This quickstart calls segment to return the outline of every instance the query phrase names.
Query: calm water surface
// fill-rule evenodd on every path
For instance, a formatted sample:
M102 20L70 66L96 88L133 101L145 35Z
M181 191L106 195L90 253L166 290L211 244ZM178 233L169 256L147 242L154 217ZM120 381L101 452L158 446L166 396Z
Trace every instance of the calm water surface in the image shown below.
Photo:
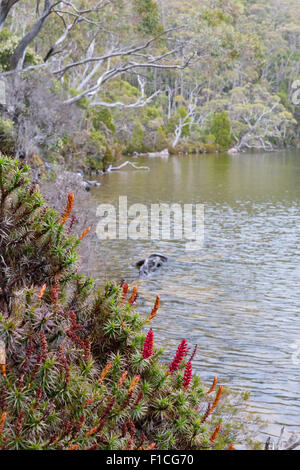
M126 279L133 283L138 282L140 292L139 307L142 312L149 313L157 293L161 294L162 304L153 326L156 338L166 349L166 354L173 354L180 340L184 337L192 344L198 344L198 352L193 368L209 383L215 375L232 388L251 391L252 402L256 410L271 423L269 430L276 435L282 423L290 430L300 431L300 353L298 365L292 361L293 347L298 340L300 351L300 152L287 152L274 154L244 154L240 156L215 155L136 159L136 164L149 166L151 171L136 171L128 167L100 178L102 185L93 192L98 202L118 204L119 195L128 195L128 203L203 203L205 207L205 248L195 252L186 252L184 241L118 240L98 243L93 258L92 269L95 277L103 281L103 271L106 278ZM137 281L137 271L131 264L156 250L170 257L168 265L149 279Z

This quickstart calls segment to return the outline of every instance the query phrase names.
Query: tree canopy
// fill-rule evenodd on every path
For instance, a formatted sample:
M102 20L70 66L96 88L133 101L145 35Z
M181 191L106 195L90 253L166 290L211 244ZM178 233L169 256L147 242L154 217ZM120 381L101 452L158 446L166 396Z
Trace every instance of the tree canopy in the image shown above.
M227 149L233 145L239 150L250 148L272 149L295 144L299 136L299 110L291 98L295 91L293 85L299 78L300 56L299 51L300 33L298 0L278 1L204 0L200 2L171 0L135 0L131 2L108 0L41 1L17 0L5 0L0 3L0 73L9 91L8 107L2 111L2 119L13 122L18 155L44 152L46 157L65 153L76 146L76 154L82 153L83 141L90 150L85 152L103 159L108 144L114 158L117 153L115 146L122 152L157 150L168 147L188 150L207 150L206 143L214 133L210 128L213 121L227 114L231 131L226 130L226 138L215 137L215 149ZM43 125L36 123L37 94L42 102L55 109L47 121L39 118ZM76 131L82 135L76 140L72 123L67 122L66 115L80 115ZM108 109L100 127L94 127L96 109ZM54 129L52 121L54 114L57 127L54 140L45 131L45 126ZM24 110L33 117L24 131Z

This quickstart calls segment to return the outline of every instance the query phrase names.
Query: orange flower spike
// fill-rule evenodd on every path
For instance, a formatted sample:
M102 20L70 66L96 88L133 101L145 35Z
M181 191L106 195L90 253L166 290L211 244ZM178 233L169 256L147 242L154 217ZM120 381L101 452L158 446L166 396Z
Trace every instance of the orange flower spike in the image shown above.
M216 397L213 403L212 407L210 411L210 413L215 409L219 402L223 393L223 388L225 388L221 385L218 390Z
M235 448L233 444L230 444L227 450L235 450Z
M126 283L125 285L124 283L122 297L121 302L122 304L125 300L129 289L129 285Z
M128 301L131 305L135 300L137 295L138 289L138 287L136 286L134 286L132 292L132 293Z
M207 395L211 393L215 390L218 380L218 378L219 377L215 376L212 384L210 388L207 392Z
M217 438L219 433L221 429L221 425L217 425L215 430L213 434L211 435L210 440L212 442L214 442L216 438Z
M67 449L69 451L78 450L79 446L80 445L76 444L71 446Z
M61 221L61 224L64 225L68 219L73 209L75 197L73 193L70 192L68 195L68 199L66 209Z
M38 300L41 301L43 297L47 286L46 285L45 283L41 288L39 293Z
M3 377L6 377L6 364L1 364L1 368Z
M100 376L97 383L100 384L106 376L110 370L113 364L113 361L112 361L106 365L104 369L100 375Z
M91 428L85 435L86 438L91 436L92 435L98 430L98 426L94 426L96 427Z
M81 235L80 234L79 240L81 240L90 232L91 228L89 227L85 230L84 231Z
M95 400L94 398L92 398L88 399L83 405L83 409L84 408L93 403Z
M154 448L156 444L154 443L150 444L145 450L152 450Z
M152 320L157 314L158 309L160 305L160 295L157 295L154 307L150 315L146 320L147 322Z
M118 389L121 388L121 387L123 384L128 374L128 371L125 371L122 375L118 382L118 386L117 384Z
M140 375L137 375L133 380L131 385L128 391L128 395L129 394L134 390L138 383L140 379Z
M0 420L0 437L4 428L7 415L7 413L5 412L3 413L2 414Z

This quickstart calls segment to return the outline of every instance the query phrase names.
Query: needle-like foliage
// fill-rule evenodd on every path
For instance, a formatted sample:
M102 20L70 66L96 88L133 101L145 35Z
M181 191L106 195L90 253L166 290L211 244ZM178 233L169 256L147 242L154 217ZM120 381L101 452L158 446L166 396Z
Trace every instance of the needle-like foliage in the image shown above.
M0 301L0 307L7 312L11 312L13 295L21 286L42 285L45 281L50 285L56 279L63 281L67 280L74 271L77 260L77 255L75 248L79 241L74 238L66 236L62 225L56 212L47 207L36 185L31 183L28 177L29 167L21 164L19 160L5 157L0 155Z

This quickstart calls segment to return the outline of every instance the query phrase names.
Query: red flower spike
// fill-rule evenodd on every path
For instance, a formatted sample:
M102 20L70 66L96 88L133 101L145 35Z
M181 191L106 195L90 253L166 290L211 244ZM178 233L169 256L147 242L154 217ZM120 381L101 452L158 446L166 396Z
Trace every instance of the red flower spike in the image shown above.
M180 364L186 355L187 351L187 343L185 339L183 339L177 349L176 354L169 368L169 369L171 373L177 371L180 365Z
M192 365L190 361L186 364L184 375L184 379L182 385L186 388L188 388L190 384L192 377Z
M143 355L143 359L147 359L151 357L153 354L153 343L154 337L152 329L150 329L147 335L144 343L142 355Z

